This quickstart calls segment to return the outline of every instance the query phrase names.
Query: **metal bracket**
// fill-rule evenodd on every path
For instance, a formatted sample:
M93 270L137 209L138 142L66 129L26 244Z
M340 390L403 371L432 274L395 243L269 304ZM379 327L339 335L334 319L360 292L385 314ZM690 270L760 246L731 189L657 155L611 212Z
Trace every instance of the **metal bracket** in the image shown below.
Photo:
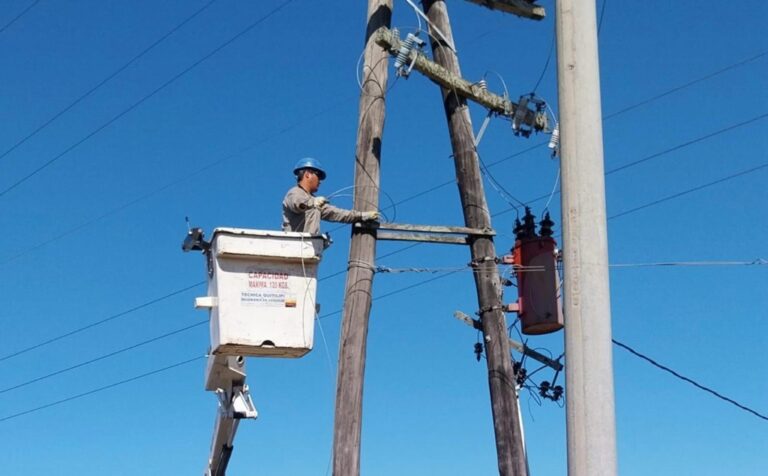
M509 341L511 347L518 352L523 354L557 371L561 371L563 368L563 364L556 360L550 358L528 347L524 344L516 341L510 338ZM482 323L478 320L472 318L468 315L460 311L455 311L453 316L476 330L482 330Z
M495 236L495 231L489 228L485 229L477 229L465 227L422 225L386 223L371 222L370 223L357 223L353 226L363 229L373 229L377 231L376 236L378 240L426 242L450 244L458 244L465 245L470 243L472 237L483 236Z
M233 448L233 443L240 419L256 419L258 414L245 381L245 363L242 356L210 355L208 361L206 372L206 389L215 392L219 403L216 418L206 476L224 476Z

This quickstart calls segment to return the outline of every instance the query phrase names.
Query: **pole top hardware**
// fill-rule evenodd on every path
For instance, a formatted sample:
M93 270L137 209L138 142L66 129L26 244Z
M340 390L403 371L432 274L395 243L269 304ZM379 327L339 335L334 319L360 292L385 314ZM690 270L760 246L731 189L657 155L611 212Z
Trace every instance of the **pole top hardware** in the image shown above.
M516 125L515 131L521 131L518 135L529 136L532 131L548 131L550 126L545 110L536 106L537 102L526 96L525 104L518 104L511 101L506 97L489 92L487 86L479 82L471 82L449 71L444 67L429 59L417 49L406 47L407 55L400 60L409 64L409 68L415 69L443 88L453 91L460 96L478 103L493 113L513 120ZM396 30L391 30L385 27L380 27L375 34L375 42L391 55L396 57L400 54L404 44ZM528 104L534 105L536 109L529 109Z

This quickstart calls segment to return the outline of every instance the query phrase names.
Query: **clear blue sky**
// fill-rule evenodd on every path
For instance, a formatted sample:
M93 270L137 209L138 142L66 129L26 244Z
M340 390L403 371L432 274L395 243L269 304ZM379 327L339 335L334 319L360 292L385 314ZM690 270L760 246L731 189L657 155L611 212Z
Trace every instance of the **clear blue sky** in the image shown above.
M317 156L330 171L321 193L329 194L352 184L358 96L355 67L363 45L366 2L293 1L229 43L232 38L285 2L218 0L23 143L13 147L208 3L204 0L155 2L3 0L0 10L1 115L0 157L1 299L0 357L135 308L139 309L72 336L1 362L0 419L206 354L209 332L204 324L141 347L14 390L2 390L206 320L205 312L193 310L193 298L205 294L203 285L153 302L206 279L202 257L180 252L186 217L209 232L216 226L278 228L282 195L293 182L291 167L300 156ZM600 37L603 112L605 116L698 79L702 80L605 121L604 131L606 170L655 156L607 177L607 214L614 215L660 200L664 201L608 221L611 264L768 259L767 167L667 200L663 199L768 163L768 118L761 118L686 146L681 145L768 113L766 2L664 1L606 3ZM474 360L475 333L451 316L456 309L472 314L477 306L471 274L460 272L374 302L371 319L364 399L362 474L495 474L496 460L485 365ZM217 399L203 390L203 359L151 376L0 422L0 466L5 474L48 475L202 474L208 453ZM764 266L613 267L611 281L614 337L699 382L765 414L768 410L765 348L768 343L768 268ZM621 475L758 475L768 471L768 423L705 393L614 347L618 457ZM320 281L321 318L314 350L302 360L248 360L248 380L261 417L240 425L229 474L325 475L332 441L336 361L344 274ZM418 74L390 85L382 158L382 189L396 202L454 178L449 141L437 87ZM448 1L464 76L478 80L490 69L502 76L513 98L533 90L552 44L554 1L544 0L550 16L539 23L502 15L460 0ZM546 400L540 405L524 391L521 398L532 475L562 475L566 470L564 409ZM517 199L528 201L552 191L559 166L542 147L490 167L493 174ZM450 184L383 212L399 223L463 224L457 190ZM404 245L380 243L378 264L396 267L454 268L468 263L468 249L423 245L383 258ZM517 139L506 121L494 119L479 147L484 161L497 163L548 138ZM487 185L499 253L512 246L513 214L508 203ZM349 227L332 231L336 244L327 251L319 276L330 276L346 267ZM380 296L440 275L376 275L373 294ZM536 92L557 108L555 57ZM393 22L403 33L416 28L416 18L406 2L397 0ZM560 355L563 347L562 333L530 339L529 345ZM352 204L345 191L333 200L339 207ZM491 72L489 88L501 93L501 81ZM484 111L472 108L474 127L479 129ZM762 53L760 57L708 78L713 73ZM559 226L559 196L549 205ZM552 372L543 369L534 380L552 379ZM544 208L543 200L531 204L537 214Z

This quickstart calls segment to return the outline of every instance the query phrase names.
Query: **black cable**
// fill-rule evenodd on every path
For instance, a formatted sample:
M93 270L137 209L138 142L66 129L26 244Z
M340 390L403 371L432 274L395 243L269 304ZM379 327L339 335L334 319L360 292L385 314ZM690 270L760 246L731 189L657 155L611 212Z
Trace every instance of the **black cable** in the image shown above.
M96 393L159 373L206 357L201 356L190 359L165 367L155 370L127 379L59 400L54 402L0 418L0 422L2 422L51 407ZM373 301L385 298L429 283L455 273L456 272L449 272L442 275L434 277L428 279L373 298ZM318 317L318 319L323 319L341 313L341 309Z
M726 66L721 69L683 84L675 87L659 94L624 108L608 115L604 116L604 120L612 118L662 98L680 91L698 83L710 79L728 71L752 62L768 55L768 51L763 51L753 56L735 63Z
M194 284L177 290L155 299L146 302L129 309L92 323L49 339L0 357L0 362L4 361L23 354L84 331L124 316L162 301L204 284L206 284L206 280Z
M600 11L597 29L597 34L599 38L603 22L606 7L607 1L608 0L603 0Z
M2 265L59 239L100 220L114 214L159 192L184 181L193 176L206 170L258 145L258 143L246 147L241 151L230 155L218 160L187 176L167 184L125 204L117 207L92 220L86 222L57 236L19 253L0 263ZM718 71L696 79L655 96L637 103L604 117L604 121L620 115L691 86L705 80L768 55L768 50L757 55L730 65ZM543 142L494 162L489 163L487 167L492 167L498 164L547 144L547 142ZM430 189L409 197L396 203L398 205L455 182L455 180L449 180ZM301 121L286 127L275 135L264 139L265 141L292 129L305 121ZM317 113L314 117L319 116L333 109L336 105ZM548 197L549 193L541 197L531 200L529 204ZM491 216L495 216L512 211L509 209ZM344 227L341 226L331 230L331 232Z
M201 359L205 358L205 356L199 356L158 369L133 377L123 380L114 383L72 396L47 404L0 418L0 422L2 422L35 412L77 399L97 393L131 382L145 378Z
M651 202L645 204L634 208L608 217L607 219L609 220L624 216L655 205L689 194L732 179L755 172L768 167L768 162L754 167L716 180L711 182L688 189Z
M551 41L550 46L544 66L534 86L531 91L531 94L535 95L536 92L547 71L551 61L553 54L556 42L556 29L553 23L553 29Z
M662 156L724 133L768 117L768 112L747 120L718 130L693 139L634 161L606 171L603 175L607 176L614 173ZM760 165L753 169L750 169L701 186L696 187L674 195L674 196L647 204L637 208L612 217L613 218L645 208L678 196L684 195L721 182L729 180L738 176L747 174L761 169L765 165ZM517 212L520 208L513 206L496 213L491 216L494 217L502 215L513 211ZM526 205L530 205L534 203L549 197L551 192L526 201ZM559 195L559 191L554 193Z
M673 375L678 378L691 384L700 389L713 395L718 398L734 405L739 408L752 414L764 420L768 420L768 416L763 415L754 410L739 403L705 386L700 384L689 378L684 376L677 372L657 362L651 358L612 338L612 342L616 345L626 350L632 354Z
M644 162L703 141L738 128L766 118L768 117L768 113L764 113L742 122L728 126L680 144L662 151L611 169L604 173L606 176L614 173L637 165Z
M20 13L1 28L0 29L0 34L4 32L8 28L27 13L30 10L39 3L40 0L35 0Z
M265 142L286 133L302 124L314 119L338 107L338 103L321 111L311 116L305 116L303 120L287 126L276 132L219 159L209 163L190 173L173 181L161 186L107 211L96 217L80 224L59 234L11 256L0 262L0 266L4 265L58 240L74 233L90 225L100 221L170 188L190 179L195 176L213 168L222 163L248 151Z
M275 14L289 4L295 0L286 0L280 5L269 12L224 42L180 72L118 114L72 145L17 181L0 192L0 198L31 178L61 158L65 155L103 130L127 114L201 64L212 57L224 48L238 39Z
M172 336L208 323L208 321L202 321L152 338L112 352L100 356L54 372L5 388L0 390L1 394L53 377L85 366L146 345Z
M451 271L413 284L408 286L403 287L382 295L372 297L371 301L375 301L386 298L399 293L427 284L446 277L453 274L457 273L459 271ZM341 313L342 309L334 311L317 317L319 319L323 319Z
M0 155L0 159L2 159L33 137L94 92L130 66L136 61L153 49L213 4L217 0L211 0L192 14L138 54L86 92L80 96L33 131L18 141L12 146Z

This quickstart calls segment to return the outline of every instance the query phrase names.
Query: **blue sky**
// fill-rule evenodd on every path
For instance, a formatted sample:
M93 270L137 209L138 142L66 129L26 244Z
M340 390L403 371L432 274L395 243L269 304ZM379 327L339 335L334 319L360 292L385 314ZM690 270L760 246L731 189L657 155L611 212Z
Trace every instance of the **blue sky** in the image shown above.
M366 2L265 1L69 2L4 0L0 15L0 52L3 92L0 96L0 226L5 231L0 256L3 331L0 358L104 319L115 318L79 333L0 362L5 389L207 320L192 304L205 286L180 291L205 280L203 260L178 249L186 231L185 216L209 232L216 226L278 228L282 195L292 185L291 166L301 156L317 156L330 172L320 191L326 195L352 185L358 94L355 66L362 51ZM725 7L719 2L607 2L599 37L606 170L649 159L607 176L607 215L628 214L609 220L610 261L614 264L768 259L766 205L768 44L763 33L768 6L756 0ZM496 460L485 366L473 359L474 332L451 317L456 309L472 314L477 308L471 273L376 275L374 296L397 293L373 302L364 399L362 474L495 474ZM0 422L0 464L8 474L200 474L207 459L217 400L203 389L203 358L135 381ZM611 289L614 337L691 378L765 414L768 277L765 266L613 267ZM755 475L766 471L767 422L733 407L614 347L618 459L621 475ZM350 228L326 223L335 240L320 268L319 300L322 306L314 351L299 360L249 359L248 378L260 418L240 425L229 474L326 474L332 441L335 374L342 298ZM391 78L382 156L382 189L395 203L443 183L449 184L383 212L396 223L463 224L438 87L414 72L408 80ZM552 39L554 2L547 0L548 19L534 23L454 0L448 2L464 77L475 80L487 75L490 90L502 92L501 75L512 98L531 92L546 63ZM205 355L208 329L203 324L118 355L0 394L0 419ZM543 146L516 156L548 137L516 138L505 120L494 119L478 149L494 175L517 200L529 201L552 191L559 166ZM565 409L522 393L521 402L532 474L565 474ZM458 268L468 263L468 249L426 244L384 258L404 245L379 243L377 264L395 267ZM505 199L486 186L500 253L512 246L513 211ZM536 92L558 110L554 56ZM407 2L397 0L392 24L404 32L415 30L417 21ZM558 356L563 349L562 333L529 339L529 345ZM130 61L200 9L198 14L127 66ZM121 71L54 120L49 121L116 71ZM608 115L668 92L663 96L612 118ZM346 190L333 199L340 207L352 204ZM485 112L472 108L474 127L478 130ZM549 205L559 225L558 195ZM531 204L540 214L546 199ZM534 380L552 379L543 369Z

